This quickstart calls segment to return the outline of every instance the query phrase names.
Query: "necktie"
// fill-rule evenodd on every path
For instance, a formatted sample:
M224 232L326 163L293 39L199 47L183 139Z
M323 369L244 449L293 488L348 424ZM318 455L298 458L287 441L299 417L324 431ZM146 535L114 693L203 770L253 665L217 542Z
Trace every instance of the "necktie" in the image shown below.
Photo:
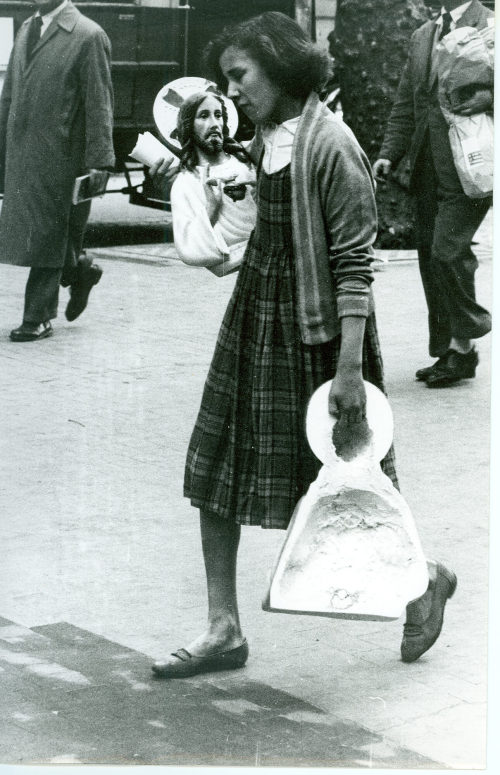
M40 40L42 24L42 17L38 14L32 18L29 29L28 33L27 48L27 57L28 61L31 59L32 53L36 43Z
M446 35L450 32L452 17L449 12L445 12L442 16L442 28L438 39L440 40Z

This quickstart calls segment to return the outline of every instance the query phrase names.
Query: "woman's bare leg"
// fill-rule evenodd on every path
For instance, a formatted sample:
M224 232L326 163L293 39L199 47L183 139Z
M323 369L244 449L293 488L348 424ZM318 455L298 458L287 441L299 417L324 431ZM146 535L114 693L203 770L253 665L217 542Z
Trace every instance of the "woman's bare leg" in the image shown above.
M210 516L200 511L200 524L203 554L207 581L208 603L208 625L206 630L185 648L194 656L202 656L223 650L229 650L240 645L243 640L239 618L236 588L236 576L237 554L241 530L239 525L231 521Z

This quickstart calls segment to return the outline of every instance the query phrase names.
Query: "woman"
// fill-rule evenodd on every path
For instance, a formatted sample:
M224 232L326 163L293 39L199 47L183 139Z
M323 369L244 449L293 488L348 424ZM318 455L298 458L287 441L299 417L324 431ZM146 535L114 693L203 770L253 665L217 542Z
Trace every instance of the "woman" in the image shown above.
M383 373L371 296L373 244L376 233L376 211L370 165L350 131L320 103L317 94L328 74L327 58L313 46L296 23L278 12L268 12L222 32L209 48L208 64L219 84L258 127L252 150L258 168L256 228L250 238L243 264L223 321L188 452L185 475L185 494L200 511L202 543L207 579L209 609L208 628L188 646L152 667L157 676L175 678L211 670L241 667L248 657L248 646L240 627L236 593L236 562L241 524L285 529L297 501L316 477L319 465L308 446L303 428L307 401L318 386L333 377L329 400L330 409L353 434L366 414L363 377L383 389ZM381 465L397 486L392 449ZM438 596L440 615L451 592L447 587Z

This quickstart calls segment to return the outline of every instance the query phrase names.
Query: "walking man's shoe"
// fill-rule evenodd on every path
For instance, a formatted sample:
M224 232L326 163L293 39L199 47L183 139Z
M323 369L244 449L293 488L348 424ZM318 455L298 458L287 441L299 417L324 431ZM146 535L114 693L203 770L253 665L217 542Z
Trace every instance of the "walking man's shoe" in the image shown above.
M70 287L70 299L65 311L65 315L68 321L73 321L83 312L87 305L90 292L93 286L98 283L102 275L103 271L98 265L94 264L88 265L82 262L78 266L78 275L76 281Z
M13 329L10 333L10 339L15 342L20 342L35 341L52 336L54 332L50 320L37 325L24 323L16 329Z
M407 663L415 661L435 643L440 634L442 627L446 602L454 594L457 584L456 575L440 564L436 564L435 578L430 579L428 589L421 597L406 606L406 620L401 647L401 653L402 661Z
M434 371L446 362L447 357L450 350L448 350L444 355L440 356L436 362L430 366L422 368L416 371L415 376L417 381L426 381L433 371Z
M428 387L433 388L445 387L463 379L469 379L474 378L479 359L477 352L474 347L468 353L462 354L454 350L448 350L445 361L440 365L436 365L427 378L426 383Z

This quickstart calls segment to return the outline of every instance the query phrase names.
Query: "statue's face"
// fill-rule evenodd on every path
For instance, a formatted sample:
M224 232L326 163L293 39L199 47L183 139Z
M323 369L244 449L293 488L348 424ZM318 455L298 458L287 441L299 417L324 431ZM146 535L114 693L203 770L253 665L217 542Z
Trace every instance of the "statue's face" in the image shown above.
M222 150L223 140L224 118L220 101L214 96L210 95L198 106L193 124L194 143L206 152L217 153Z

